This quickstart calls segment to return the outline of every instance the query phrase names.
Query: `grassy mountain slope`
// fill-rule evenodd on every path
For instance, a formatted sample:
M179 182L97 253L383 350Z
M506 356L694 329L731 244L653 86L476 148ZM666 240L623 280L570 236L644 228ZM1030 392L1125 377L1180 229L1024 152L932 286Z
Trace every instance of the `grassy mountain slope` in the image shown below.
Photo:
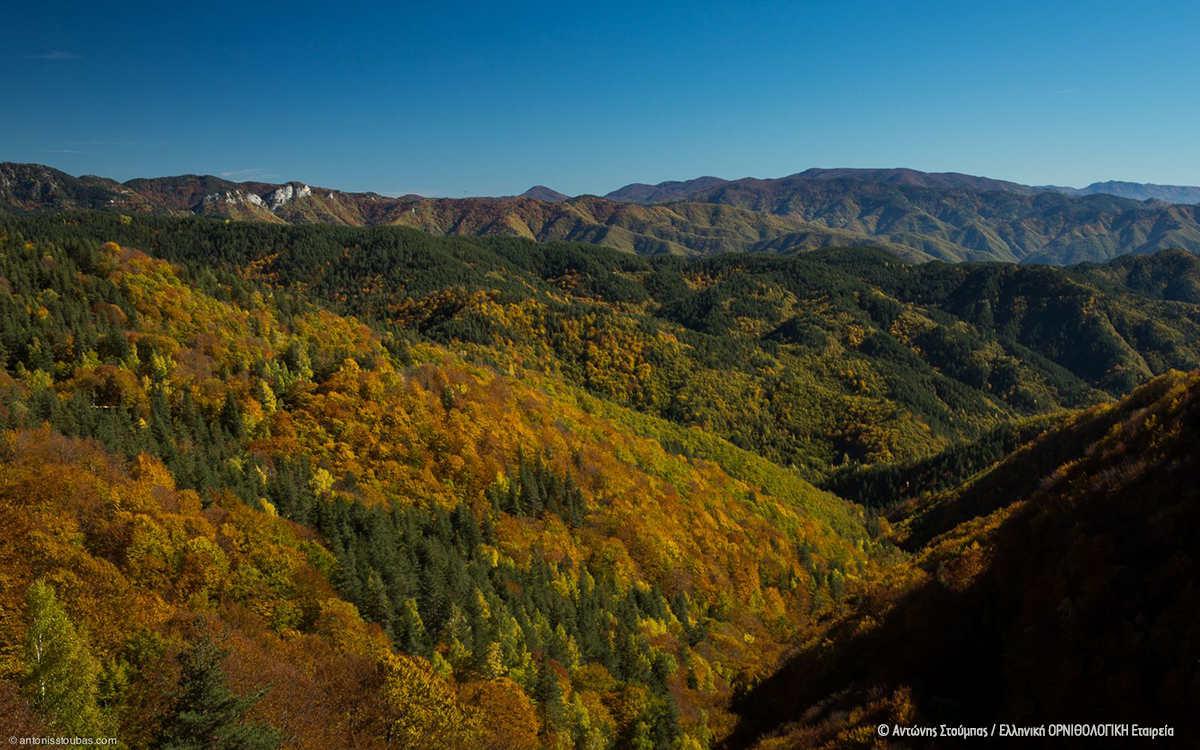
M864 238L860 235L810 225L802 221L720 206L690 203L667 206L638 206L588 196L555 203L529 199L403 199L378 221L336 222L409 226L428 233L457 236L515 236L542 241L574 241L591 243L640 254L707 255L733 251L773 250L782 251L854 244ZM928 259L921 253L886 242L889 249L915 260ZM295 224L294 214L285 211L279 215Z
M828 227L866 233L895 243L908 245L945 260L997 260L1061 264L1106 260L1125 253L1147 253L1176 247L1200 252L1200 234L1195 206L1150 205L1105 194L1075 198L1047 192L1025 194L1008 190L970 190L849 177L810 180L799 175L775 180L742 180L688 195L690 201L722 204L789 217Z
M1193 640L1181 637L1200 613L1192 541L1200 530L1194 446L1200 424L1200 376L1172 373L1148 384L1118 404L1089 411L1053 429L989 471L938 498L915 522L937 535L891 576L895 586L879 593L827 633L805 645L780 672L751 692L742 703L743 724L730 746L783 747L872 747L878 723L985 726L998 721L1028 726L1054 722L1135 722L1143 726L1173 725L1178 738L1196 730L1191 697L1200 685L1200 655Z
M687 204L670 207L634 205L592 197L570 199L551 192L505 198L432 199L417 196L389 197L371 193L347 193L293 183L278 185L252 182L236 183L214 177L194 175L131 180L123 184L97 178L77 178L40 165L0 164L0 205L16 211L98 209L143 213L193 214L258 222L360 226L401 225L436 234L460 236L516 236L543 241L566 240L594 243L635 253L694 255L741 251L785 251L857 244L866 236L815 226L792 218L768 216L724 206ZM930 257L917 249L879 239L875 243L912 260L926 260Z

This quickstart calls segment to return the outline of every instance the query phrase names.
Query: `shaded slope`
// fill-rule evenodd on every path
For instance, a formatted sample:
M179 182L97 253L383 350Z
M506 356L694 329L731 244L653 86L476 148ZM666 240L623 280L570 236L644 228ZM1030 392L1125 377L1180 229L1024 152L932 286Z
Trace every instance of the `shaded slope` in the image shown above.
M741 703L743 725L730 745L767 747L870 746L877 723L989 726L996 721L1032 725L1054 722L1135 722L1144 726L1173 725L1178 738L1196 730L1192 696L1200 685L1198 644L1185 637L1200 611L1193 540L1200 531L1195 444L1200 437L1200 375L1174 373L1154 381L1116 406L1090 411L1044 436L976 480L938 501L964 519L921 549L910 567L898 566L891 590L878 592L819 641L811 642ZM939 511L940 525L958 520Z

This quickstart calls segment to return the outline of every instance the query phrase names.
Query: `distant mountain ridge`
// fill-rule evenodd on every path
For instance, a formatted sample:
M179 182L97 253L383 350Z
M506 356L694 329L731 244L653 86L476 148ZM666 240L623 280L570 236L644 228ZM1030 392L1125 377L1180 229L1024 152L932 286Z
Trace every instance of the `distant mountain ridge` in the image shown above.
M1179 204L1200 204L1200 187L1194 186L1163 185L1122 181L1106 181L1093 183L1083 188L1076 188L1053 186L1045 186L1037 189L1051 190L1074 196L1104 194L1137 200L1157 200Z
M812 169L783 178L726 180L714 177L653 185L633 184L605 196L570 197L540 185L520 196L454 199L344 192L301 183L234 182L213 176L196 175L117 181L95 176L76 177L43 165L4 163L0 165L0 211L112 210L128 213L192 214L271 223L371 226L402 225L434 234L466 236L516 236L542 241L565 240L593 243L640 254L707 255L751 251L784 253L827 247L873 244L911 261L990 261L1062 264L1106 260L1128 253L1142 254L1177 248L1200 254L1200 207L1118 197L1105 194L1077 195L957 173L927 173L906 169Z
M1200 253L1200 224L1197 206L1154 204L1106 195L1071 196L968 175L919 173L908 170L812 170L787 177L765 180L746 178L689 194L688 201L729 205L749 210L796 218L818 226L865 234L917 249L943 261L992 260L1062 264L1106 260L1127 253L1146 253L1175 247Z
M652 185L634 183L604 195L606 199L640 203L656 203L683 200L695 200L696 196L727 187L759 187L772 184L811 180L816 181L842 179L852 179L917 187L977 190L1003 190L1025 194L1035 193L1034 188L1016 183L957 173L929 173L903 168L878 169L836 168L835 169L811 168L802 172L780 178L763 179L750 177L730 180L707 176L685 181L670 181Z
M870 243L913 261L927 261L933 257L915 248L852 232L813 225L793 217L772 216L729 206L682 203L669 206L642 205L588 196L568 199L544 186L532 187L526 195L495 198L426 198L415 195L391 197L373 193L350 193L293 182L278 184L254 182L237 183L211 176L191 175L133 180L123 183L92 176L77 177L43 165L0 163L0 210L31 211L112 210L133 213L191 214L270 223L308 224L319 223L350 226L407 226L432 234L456 236L514 236L543 241L565 240L586 242L642 254L704 255L748 251L781 252Z
M710 176L705 176L685 181L668 181L653 185L642 183L632 183L607 194L603 197L609 200L647 204L668 202L682 200L693 193L727 184L728 180Z
M806 180L852 179L918 187L971 190L976 191L999 190L1029 196L1041 192L1054 192L1075 197L1094 195L1108 195L1140 201L1153 200L1189 205L1200 203L1200 186L1164 185L1123 181L1096 182L1082 188L1051 185L1035 186L961 173L931 173L905 168L811 168L795 174L779 178L745 178L729 180L708 176L684 181L667 181L655 185L633 183L606 194L605 199L641 203L655 203L694 199L702 192L732 184L747 186Z

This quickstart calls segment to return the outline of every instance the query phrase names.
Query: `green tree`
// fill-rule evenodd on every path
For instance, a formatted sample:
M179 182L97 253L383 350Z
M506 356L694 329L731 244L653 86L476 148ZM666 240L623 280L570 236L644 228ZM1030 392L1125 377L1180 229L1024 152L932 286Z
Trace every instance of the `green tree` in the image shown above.
M416 598L408 598L401 607L395 628L397 640L403 651L414 655L427 656L431 654L432 646L430 638L418 610Z
M242 415L242 410L237 400L232 392L227 392L226 397L220 415L220 420L227 433L235 439L240 439L245 435L245 430Z
M548 658L544 656L538 670L534 697L538 700L542 708L543 715L546 725L556 727L562 724L566 718L567 708L564 702L564 693L557 676Z
M378 572L373 570L368 577L363 596L362 612L370 621L378 622L389 636L393 634L393 605L387 593L386 588Z
M31 702L52 727L68 735L93 736L99 728L100 714L97 704L98 665L59 602L52 586L43 580L38 580L30 588L27 595L27 613L28 627L25 649L25 686L31 697Z
M280 739L276 730L268 725L246 722L245 715L264 695L265 689L247 697L239 697L230 690L221 663L229 652L217 646L207 634L202 633L177 656L181 671L179 683L170 698L170 708L161 726L155 745L163 750L272 750L278 746Z

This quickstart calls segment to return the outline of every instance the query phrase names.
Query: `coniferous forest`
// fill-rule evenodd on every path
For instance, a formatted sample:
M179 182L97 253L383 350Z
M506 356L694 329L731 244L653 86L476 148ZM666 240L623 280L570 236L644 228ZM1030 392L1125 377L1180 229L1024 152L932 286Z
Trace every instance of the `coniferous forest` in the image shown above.
M196 217L62 212L0 216L0 719L13 735L114 737L126 748L561 748L872 747L878 723L967 725L1116 720L1187 728L1200 675L1195 623L1196 432L1200 424L1200 259L1178 250L1065 267L908 262L885 250L860 247L765 255L639 256L593 245L508 238L439 237L399 227L290 226Z

